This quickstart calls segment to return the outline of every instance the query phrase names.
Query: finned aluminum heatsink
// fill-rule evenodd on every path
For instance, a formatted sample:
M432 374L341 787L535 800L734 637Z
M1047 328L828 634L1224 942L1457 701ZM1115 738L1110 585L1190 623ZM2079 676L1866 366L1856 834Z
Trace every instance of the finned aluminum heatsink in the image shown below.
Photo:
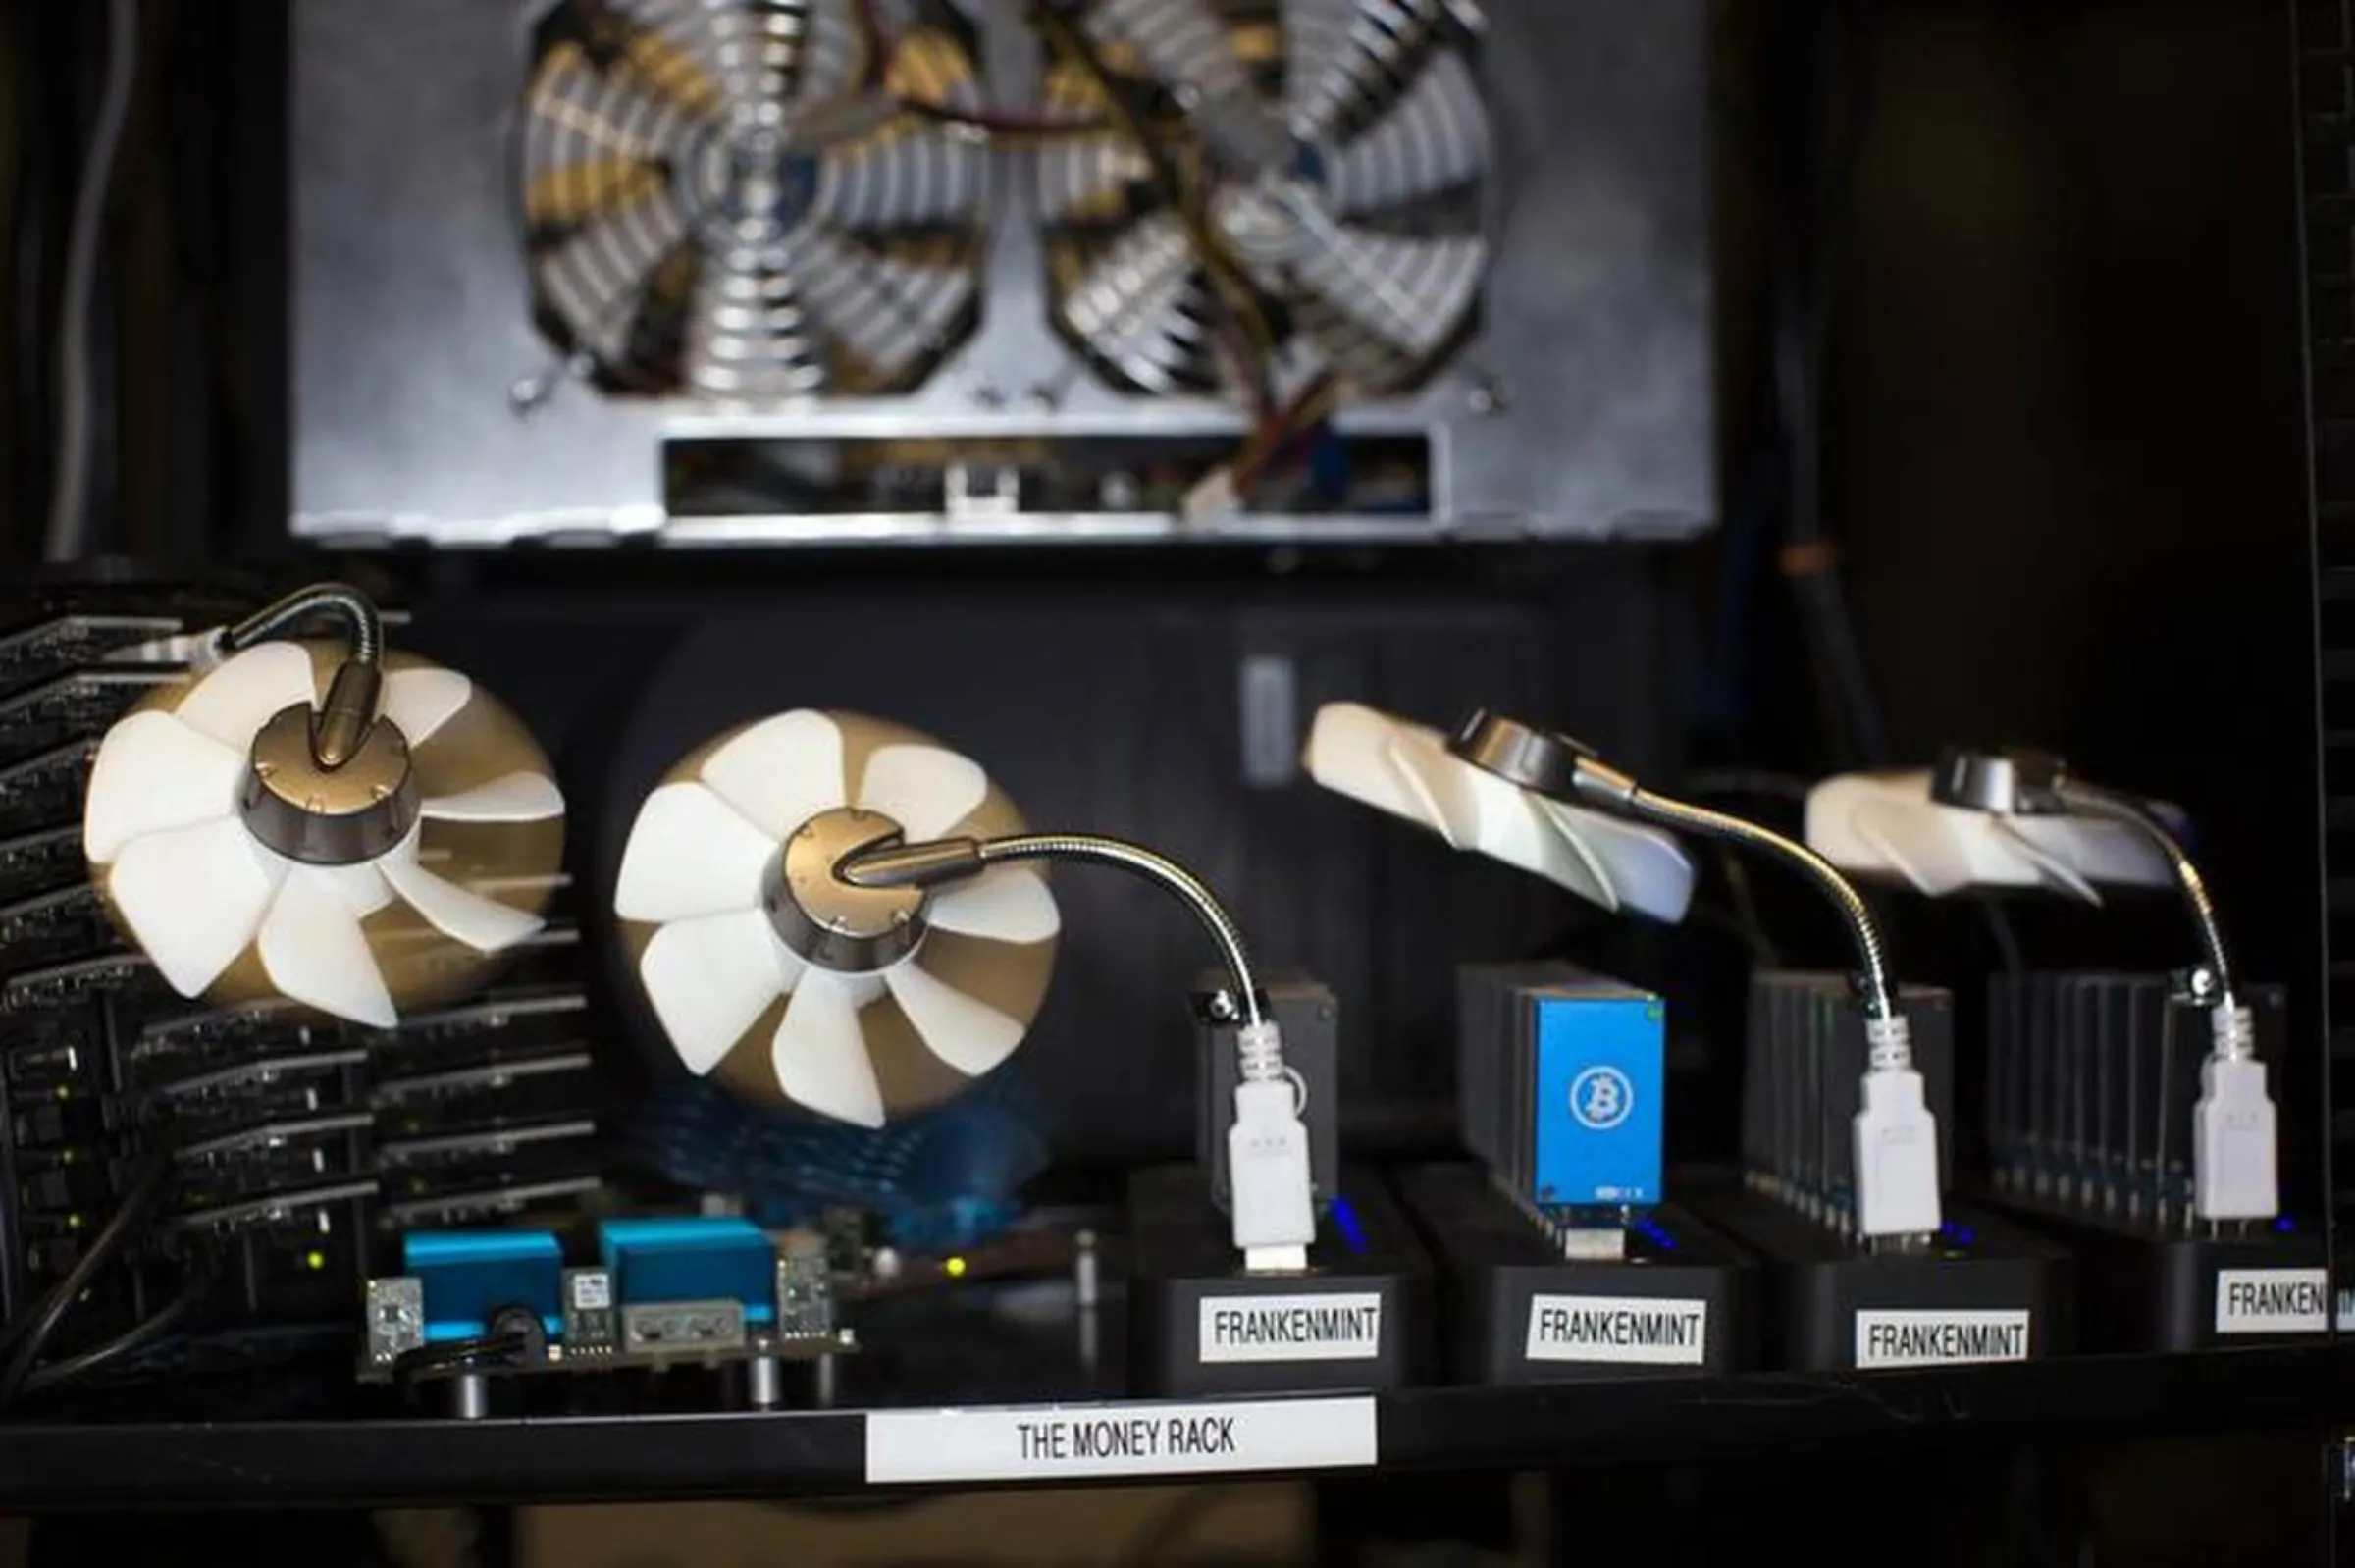
M1201 202L1208 232L1251 288L1274 307L1282 339L1362 395L1410 388L1435 367L1471 318L1490 257L1482 217L1492 147L1482 92L1445 0L1286 0L1254 16L1210 0L1097 0L1082 23L1109 68L1169 113L1145 124ZM1055 323L1121 384L1154 394L1221 387L1220 308L1199 243L1144 150L1087 72L1068 59L1051 70L1045 98L1053 118L1104 118L1101 134L1059 140L1041 153L1038 180L1050 249Z
M919 382L969 326L976 307L988 154L969 137L893 114L897 96L968 109L980 104L970 53L947 27L924 21L891 35L888 66L879 73L858 0L563 0L542 26L524 122L522 204L536 299L545 325L566 352L587 358L609 387L745 402L901 390Z

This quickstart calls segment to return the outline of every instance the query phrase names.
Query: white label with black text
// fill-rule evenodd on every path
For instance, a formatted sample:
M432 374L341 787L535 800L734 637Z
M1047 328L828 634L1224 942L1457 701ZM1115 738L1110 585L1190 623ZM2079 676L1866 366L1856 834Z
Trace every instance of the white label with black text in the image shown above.
M1855 1317L1855 1358L1857 1367L1866 1369L2024 1360L2029 1352L2031 1314L2028 1310L1963 1310L1888 1309L1858 1311Z
M2221 1270L2216 1275L2215 1331L2220 1334L2323 1333L2329 1326L2328 1278L2324 1268Z
M1378 1455L1375 1400L1361 1396L1191 1404L1092 1405L869 1412L865 1417L866 1477L871 1484L1056 1480L1110 1476L1218 1473L1372 1466Z
M1382 1297L1376 1292L1334 1292L1311 1294L1204 1297L1198 1304L1198 1355L1202 1364L1364 1360L1377 1359L1381 1346Z
M1705 1358L1708 1304L1706 1300L1571 1296L1536 1293L1531 1299L1525 1355L1530 1361L1664 1365L1701 1365Z

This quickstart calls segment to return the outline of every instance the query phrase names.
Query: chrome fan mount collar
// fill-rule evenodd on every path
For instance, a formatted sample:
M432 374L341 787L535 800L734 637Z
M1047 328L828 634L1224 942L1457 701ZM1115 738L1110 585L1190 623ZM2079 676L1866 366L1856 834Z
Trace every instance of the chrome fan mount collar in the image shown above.
M422 803L405 734L379 711L384 688L382 624L374 604L356 591L340 584L318 584L295 593L222 633L219 646L230 654L290 632L302 622L329 616L342 621L349 649L318 708L299 702L280 709L254 736L237 806L247 829L261 844L296 862L342 867L376 860L393 849L417 826Z
M762 904L778 939L799 959L845 975L877 972L914 954L929 930L930 894L916 886L863 886L844 878L838 868L862 852L901 845L907 836L901 823L878 811L847 806L825 810L802 823L783 841L763 879Z

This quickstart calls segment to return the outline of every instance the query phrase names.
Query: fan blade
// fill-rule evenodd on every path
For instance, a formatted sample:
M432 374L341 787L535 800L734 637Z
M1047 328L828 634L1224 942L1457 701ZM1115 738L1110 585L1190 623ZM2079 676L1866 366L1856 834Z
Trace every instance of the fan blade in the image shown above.
M425 819L471 823L525 823L558 818L564 813L564 798L555 783L545 775L521 769L478 787L447 796L425 799L419 807Z
M415 838L374 862L392 888L440 932L482 954L494 954L539 931L546 924L544 918L471 892L423 868L415 859Z
M649 1000L667 1038L684 1065L700 1076L713 1070L773 1000L786 991L787 961L799 966L777 943L765 913L757 909L669 922L658 928L642 954L638 969Z
M1537 796L1539 809L1579 852L1591 871L1607 887L1611 896L1605 907L1641 914L1665 922L1681 921L1690 906L1696 876L1692 862L1672 835L1572 805Z
M1128 379L1149 392L1167 393L1175 389L1175 377L1192 356L1200 333L1195 314L1186 307L1197 291L1197 260L1178 218L1165 211L1143 219L1113 240L1059 301L1058 308L1066 327Z
M393 723L412 748L419 747L462 708L471 698L474 686L467 676L441 667L394 670L387 679L380 715Z
M673 182L650 199L600 214L540 258L539 275L549 299L584 345L607 357L619 357L626 349L632 326L632 307L641 298L662 263L687 235L689 219L686 203Z
M1471 805L1453 763L1435 737L1425 732L1396 729L1383 736L1383 757L1417 809L1418 819L1435 829L1453 848L1467 847Z
M527 99L526 165L545 169L565 152L591 150L632 162L673 151L685 131L706 116L713 100L691 62L678 58L682 71L648 70L629 60L610 73L601 71L577 44L565 41L546 54Z
M1429 761L1429 748L1417 742L1418 730L1367 706L1350 703L1330 703L1317 709L1303 757L1303 765L1317 785L1438 833L1453 847L1465 848L1469 827L1462 819L1461 793L1453 780Z
M1618 893L1583 839L1565 829L1545 808L1553 804L1452 757L1447 760L1460 770L1459 781L1467 797L1470 829L1465 848L1538 875L1608 910L1618 907Z
M721 800L771 839L780 843L812 817L848 802L842 733L834 720L822 711L802 709L771 716L741 732L718 749L703 764L700 777Z
M2045 884L2091 904L2103 903L2099 893L2063 849L2045 844L2019 830L2022 824L2009 818L1993 818L1995 827L2006 844L2036 869Z
M346 866L318 866L316 870L333 880L355 915L364 919L392 904L395 896L390 883L373 862Z
M1320 141L1342 120L1346 111L1399 72L1442 14L1445 0L1282 0L1286 48L1285 96L1287 122L1292 134L1305 141Z
M1623 901L1665 919L1679 918L1690 896L1691 868L1672 839L1536 797L1448 754L1439 733L1357 704L1327 704L1317 711L1303 762L1317 784L1439 833L1452 847L1497 860L1550 880L1604 908L1617 909Z
M828 337L889 383L942 345L954 322L970 301L975 284L966 268L923 264L875 254L847 238L818 228L804 225L787 241L794 258L796 287L804 304Z
M246 770L247 756L165 713L151 710L131 714L108 730L96 754L85 798L82 840L87 859L98 865L113 862L128 844L142 835L232 816Z
M1390 235L1335 223L1306 203L1295 211L1311 241L1298 248L1285 264L1301 287L1340 316L1397 351L1416 358L1435 352L1456 329L1474 301L1487 260L1486 240L1468 236L1414 238Z
M677 41L619 10L612 0L568 0L571 15L581 26L589 53L568 42L551 51L548 64L577 71L600 89L618 90L625 85L640 85L661 96L667 104L700 118L713 108L716 98L708 76L697 59Z
M198 681L173 711L182 723L244 754L267 721L288 706L311 704L316 697L311 656L301 644L270 640L232 656Z
M1485 173L1489 159L1488 125L1478 85L1463 56L1452 50L1435 55L1408 91L1381 120L1333 157L1326 172L1330 210L1341 217L1399 207L1469 183Z
M1232 168L1249 172L1288 167L1292 156L1291 142L1283 127L1261 98L1230 43L1228 26L1205 0L1100 0L1087 15L1086 26L1096 37L1134 48L1152 75L1166 85L1182 89L1187 114L1212 151Z
M727 806L716 793L698 782L658 787L644 802L628 839L614 894L615 915L624 920L664 921L755 909L761 903L764 876L777 846L774 840Z
M1026 1030L1023 1024L938 979L914 963L902 963L885 972L884 981L925 1045L936 1057L969 1077L980 1077L1001 1064L1020 1044Z
M254 938L286 872L288 862L257 848L241 821L228 818L145 835L127 845L106 878L105 891L140 948L175 991L187 998L200 995Z
M288 872L260 927L259 952L263 967L276 988L289 998L336 1017L383 1028L392 1027L398 1019L380 970L356 917L332 879L307 866L294 866Z
M648 160L616 156L600 158L553 168L533 177L524 197L526 221L536 226L569 227L586 221L602 211L643 202L658 194L665 178L662 169Z
M1044 880L1032 870L1014 866L997 866L971 882L941 892L934 900L928 918L933 927L990 940L1016 944L1036 943L1056 936L1060 929L1059 910Z
M989 156L984 146L928 132L897 131L831 148L822 159L811 211L813 220L833 229L864 233L970 221L982 203Z
M2143 834L2119 822L2070 814L2052 816L2026 816L2010 819L2009 825L2015 840L2055 854L2063 854L2088 882L2147 887L2169 887L2175 881L2168 858Z
M871 755L855 800L860 807L889 816L901 825L912 842L942 836L980 806L987 795L988 781L982 769L968 758L937 747L904 744L881 747Z
M792 992L771 1044L772 1063L781 1091L791 1100L830 1118L872 1128L884 1124L885 1115L881 1093L860 1023L853 992L829 972L814 969L807 972Z
M1971 885L1979 876L1966 835L1987 831L1980 821L1966 818L1959 822L1926 798L1926 785L1919 799L1899 799L1880 792L1855 800L1846 812L1847 827L1869 856L1864 865L1854 864L1855 857L1826 856L1851 869L1894 871L1923 895L1940 896Z

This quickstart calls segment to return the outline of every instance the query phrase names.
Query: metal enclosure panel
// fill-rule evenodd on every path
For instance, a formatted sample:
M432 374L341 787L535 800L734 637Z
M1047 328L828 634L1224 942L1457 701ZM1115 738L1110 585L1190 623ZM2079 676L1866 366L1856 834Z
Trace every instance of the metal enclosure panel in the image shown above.
M671 543L755 543L820 539L1159 538L1179 533L1176 519L1152 514L665 518L660 445L679 437L1242 435L1236 413L1212 399L1123 396L1081 367L1047 325L1042 255L1024 154L997 153L991 177L993 228L980 330L912 393L744 408L610 395L570 381L527 414L509 396L517 382L557 372L552 349L534 324L516 195L519 120L533 25L550 0L308 0L292 10L293 532L303 538L485 545L524 538L653 533ZM1427 434L1433 461L1433 517L1254 517L1201 528L1204 536L1392 537L1467 529L1572 537L1687 534L1714 517L1707 198L1706 9L1699 0L1500 0L1481 47L1496 159L1500 241L1475 335L1449 368L1409 398L1352 407L1339 422L1344 432ZM957 0L974 19L984 74L1000 100L1021 102L1039 76L1040 54L1014 4Z

